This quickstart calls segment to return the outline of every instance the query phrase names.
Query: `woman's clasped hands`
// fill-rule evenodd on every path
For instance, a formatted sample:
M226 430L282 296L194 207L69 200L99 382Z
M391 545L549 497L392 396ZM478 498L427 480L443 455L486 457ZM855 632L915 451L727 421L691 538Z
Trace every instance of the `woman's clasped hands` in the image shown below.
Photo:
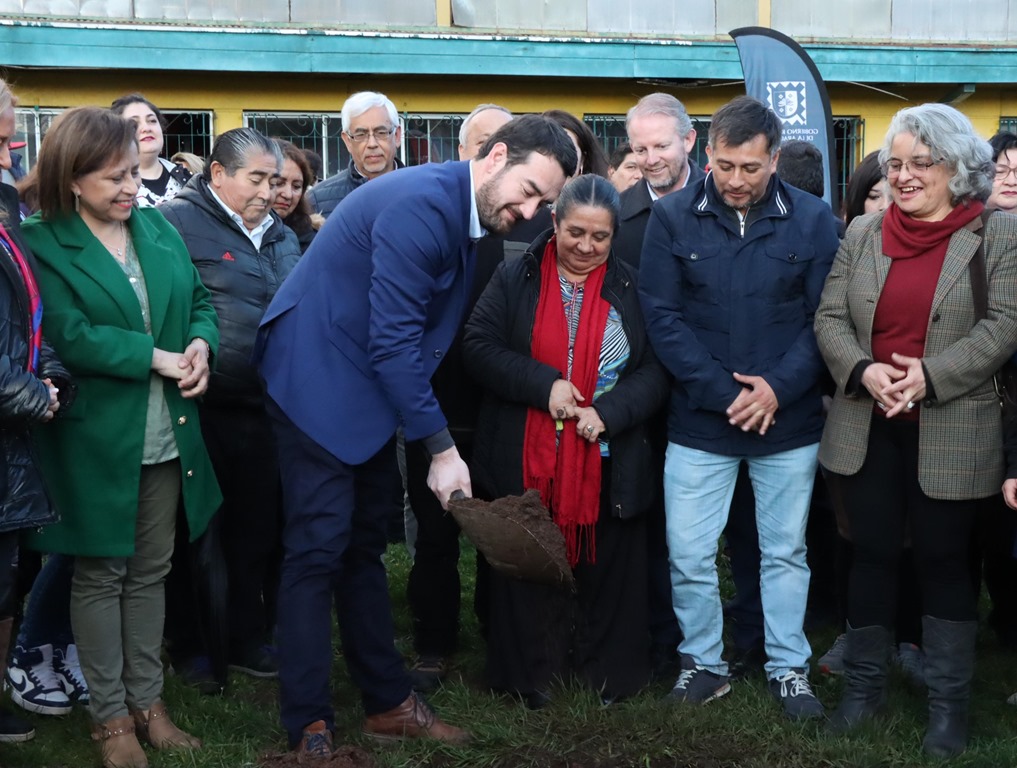
M924 369L920 358L910 357L894 353L892 357L893 365L882 363L872 363L863 372L862 383L889 419L902 412L911 410L924 399L927 393Z
M606 432L606 427L595 408L578 405L586 399L571 382L565 379L557 379L552 386L548 406L548 411L552 418L559 421L572 420L576 421L576 431L578 436L592 443L597 441L602 433Z

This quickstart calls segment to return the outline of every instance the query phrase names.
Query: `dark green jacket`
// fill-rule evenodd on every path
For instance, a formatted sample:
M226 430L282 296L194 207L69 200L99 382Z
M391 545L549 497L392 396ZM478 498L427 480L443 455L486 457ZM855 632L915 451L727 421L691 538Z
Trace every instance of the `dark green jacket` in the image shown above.
M146 281L151 312L152 336L146 333L139 303L123 271L77 214L55 221L43 221L37 213L23 224L23 233L39 263L38 279L45 307L43 327L45 335L78 383L78 399L70 413L36 431L38 458L61 521L30 536L30 545L36 549L91 557L121 557L133 555L138 494L153 347L180 353L194 337L206 340L215 354L219 339L215 312L179 235L156 209L135 209L128 226ZM221 502L221 495L201 436L196 401L182 398L174 381L166 380L165 394L180 455L183 498L191 540L202 532Z

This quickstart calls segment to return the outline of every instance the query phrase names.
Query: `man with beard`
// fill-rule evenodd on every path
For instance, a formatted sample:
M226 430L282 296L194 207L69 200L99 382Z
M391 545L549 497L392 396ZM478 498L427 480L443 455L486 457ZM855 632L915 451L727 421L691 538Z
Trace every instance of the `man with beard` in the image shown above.
M704 173L689 156L695 145L696 133L683 104L670 94L654 93L643 97L626 115L626 130L632 150L643 179L621 194L621 211L618 234L615 239L615 252L625 261L638 268L646 226L649 220L651 208L656 200L673 192L680 190L704 177Z
M458 646L461 586L459 576L459 526L430 491L426 482L431 456L422 440L406 445L406 487L417 527L412 568L407 580L407 601L413 625L413 644L417 657L409 671L415 690L426 693L437 687L448 670L450 660ZM460 456L470 465L483 390L466 372L462 352L462 325L430 381ZM491 233L478 242L472 283L463 324L497 268L505 258L519 258L534 239L552 226L550 209L542 208L531 220L521 220L506 234ZM466 118L460 128L459 160L471 160L476 157L496 130L512 119L511 113L503 107L488 103L477 106ZM476 579L474 607L482 635L486 636L487 610L487 566L479 555Z
M536 115L511 121L494 133L473 161L419 166L379 178L346 196L277 294L264 317L255 356L268 393L267 405L277 435L284 492L284 555L279 596L278 637L281 716L291 744L305 758L328 757L334 720L329 682L331 659L331 601L335 600L344 654L366 711L365 734L377 738L427 737L456 742L469 738L465 732L442 722L415 693L394 642L386 576L381 558L386 542L385 528L399 483L395 454L395 430L402 425L407 441L422 440L431 457L427 485L444 506L455 489L471 494L470 475L452 439L429 381L458 328L471 286L476 241L489 232L501 235L554 200L577 163L576 148L555 122Z

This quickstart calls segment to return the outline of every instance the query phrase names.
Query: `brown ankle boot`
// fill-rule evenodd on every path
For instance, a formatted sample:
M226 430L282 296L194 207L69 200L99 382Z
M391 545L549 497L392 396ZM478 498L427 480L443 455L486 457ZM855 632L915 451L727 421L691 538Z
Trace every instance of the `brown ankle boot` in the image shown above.
M94 724L91 738L99 743L103 768L148 768L148 762L144 752L136 737L134 720L129 716L118 717L101 724Z
M202 746L201 741L180 729L173 723L163 702L157 700L149 710L137 710L133 711L134 722L142 739L157 749L196 749Z

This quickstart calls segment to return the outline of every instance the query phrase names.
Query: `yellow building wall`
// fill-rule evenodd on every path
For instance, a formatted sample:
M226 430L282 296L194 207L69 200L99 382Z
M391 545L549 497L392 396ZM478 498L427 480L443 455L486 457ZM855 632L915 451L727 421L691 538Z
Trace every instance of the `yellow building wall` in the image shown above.
M707 116L744 90L740 83L682 88L625 81L601 80L462 77L420 77L238 74L234 73L89 71L73 70L20 70L6 74L23 107L57 108L84 105L109 105L118 95L138 91L165 110L212 110L216 134L243 125L243 111L285 111L338 112L345 98L358 90L378 90L390 97L402 113L467 113L480 102L494 102L520 113L559 107L580 116L587 114L623 114L642 96L655 90L666 90L682 100L691 116ZM905 106L942 99L952 86L888 87L891 93L853 84L836 83L828 85L834 116L857 116L865 119L864 153L880 148L892 115ZM977 130L987 138L996 132L1001 116L1017 116L1017 88L1009 86L981 86L970 98L956 106L971 118Z

